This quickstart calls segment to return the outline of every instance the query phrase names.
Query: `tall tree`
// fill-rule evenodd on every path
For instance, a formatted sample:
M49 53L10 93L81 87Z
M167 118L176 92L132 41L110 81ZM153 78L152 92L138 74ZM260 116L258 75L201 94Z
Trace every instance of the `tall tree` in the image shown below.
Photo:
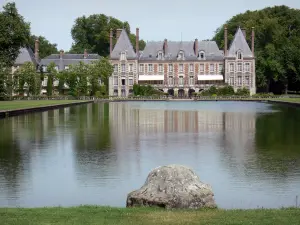
M257 87L260 89L271 92L280 93L286 92L288 88L291 90L296 89L294 90L300 89L300 59L299 55L300 43L300 10L290 8L286 6L277 6L255 11L248 11L242 14L238 14L226 22L228 25L228 39L230 43L233 39L237 27L242 27L247 29L247 41L251 47L251 28L255 26L255 45L256 67L256 77ZM216 30L214 38L221 48L224 48L224 30L223 26Z
M39 36L31 35L29 42L29 44L32 50L34 51L35 47L35 40L38 39L39 41L39 58L41 59L46 57L52 54L60 53L59 52L57 48L57 44L53 44L48 41L45 37L41 36Z
M72 53L83 53L85 48L90 52L97 53L100 55L105 57L109 55L109 37L111 27L114 31L114 38L116 34L116 29L121 28L127 29L126 30L129 35L130 39L135 48L135 34L130 33L130 26L128 22L123 22L113 17L110 17L103 14L95 14L88 17L83 16L76 19L74 26L72 28L71 32L74 42L70 51ZM145 43L143 40L140 40L140 44L139 46L140 50L144 49Z
M28 42L30 35L30 28L29 24L24 21L23 17L19 14L17 9L15 3L8 3L3 7L3 11L0 12L0 74L0 99L4 99L9 95L11 95L11 87L12 79L10 71L7 69L12 67L19 53L21 47L25 46Z
M48 96L52 96L53 94L53 84L55 80L56 78L57 80L57 73L56 66L54 62L51 62L47 67L47 94Z

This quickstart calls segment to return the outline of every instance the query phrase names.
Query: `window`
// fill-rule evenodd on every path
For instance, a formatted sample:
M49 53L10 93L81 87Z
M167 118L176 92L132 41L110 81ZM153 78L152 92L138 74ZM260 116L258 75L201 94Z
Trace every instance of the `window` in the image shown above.
M144 64L140 64L139 67L139 72L144 73Z
M173 64L169 64L169 72L173 72Z
M180 60L184 59L184 55L182 51L180 51L178 55L178 59Z
M43 72L47 72L47 67L45 66L41 67L43 68Z
M237 66L237 70L238 72L242 72L242 63L238 63Z
M116 75L114 78L114 82L113 83L114 85L118 85L118 77Z
M133 85L133 79L129 79L129 85Z
M223 64L219 64L219 73L221 74L223 70Z
M67 70L69 69L69 66L65 66L64 69Z
M189 85L193 85L194 83L194 78L195 77L191 76L189 78Z
M240 50L239 52L238 50L237 55L238 60L241 60L242 58L242 54Z
M245 63L245 72L250 72L250 63Z
M129 64L129 65L128 69L130 73L131 72L133 71L133 64Z
M194 64L190 64L189 67L189 71L192 72L194 71Z
M118 64L114 64L114 72L117 73L118 71Z
M121 72L125 72L125 64L122 64L121 67Z
M234 77L230 77L230 81L229 84L233 86L234 84Z
M249 83L249 76L246 76L245 79L245 84L248 85L249 85L250 81Z
M148 64L148 72L153 72L153 65L152 64Z
M59 69L59 67L57 66L55 66L55 70L58 71Z
M230 63L230 72L234 72L234 64L232 63Z
M179 64L179 72L183 72L183 64Z
M204 64L200 64L200 72L204 72Z
M204 60L205 58L205 52L204 51L200 51L198 57L199 59Z
M182 85L184 84L183 76L179 76L179 83L177 84Z
M215 68L214 70L214 64L210 64L210 72L214 72Z
M158 72L159 70L159 72L163 72L163 65L161 64L159 64Z
M161 52L159 52L157 58L158 60L162 60L163 58L163 53Z
M121 52L120 60L126 60L126 56L125 52Z
M126 80L124 79L121 80L123 86L126 85Z
M42 82L42 86L47 86L47 82L48 78L46 76Z
M174 85L174 79L171 75L168 79L168 84L170 85Z
M238 84L239 86L242 85L242 77L240 76L238 76Z

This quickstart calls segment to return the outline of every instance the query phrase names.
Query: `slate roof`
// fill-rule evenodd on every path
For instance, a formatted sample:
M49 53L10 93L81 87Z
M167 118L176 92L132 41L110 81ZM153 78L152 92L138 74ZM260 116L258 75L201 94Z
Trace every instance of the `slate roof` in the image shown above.
M253 57L252 51L251 50L249 46L241 29L242 28L238 28L234 38L229 48L228 55L226 56L231 57L236 57L236 52L239 50L241 50L243 55L243 57Z
M111 55L111 59L119 59L120 57L121 52L126 52L126 58L129 59L136 59L136 57L137 57L133 47L127 34L125 30L126 29L122 29L121 33L117 42L115 45Z
M28 47L25 47L20 49L20 52L15 62L16 67L17 66L22 65L26 62L31 62L35 64L36 65L38 65L38 63L35 58L35 56L32 50Z
M184 58L187 60L198 60L198 54L199 53L195 54L194 49L194 41L168 41L167 46L166 53L164 57L165 60L177 60L178 52L183 51L184 53ZM222 60L224 56L223 51L219 50L219 49L215 41L198 41L198 51L204 51L206 60ZM140 60L155 60L159 51L163 51L163 47L164 43L163 41L152 41L147 43L144 50L140 57Z
M83 62L87 64L89 64L92 62L101 58L98 54L88 54L87 58L84 58L84 54L63 54L63 56L64 57L60 58L60 54L52 54L52 55L45 57L47 58L42 59L40 64L43 66L47 66L52 62L54 62L56 66L58 66L59 71L64 70L65 68L65 66L76 65L74 64L79 64L79 62Z

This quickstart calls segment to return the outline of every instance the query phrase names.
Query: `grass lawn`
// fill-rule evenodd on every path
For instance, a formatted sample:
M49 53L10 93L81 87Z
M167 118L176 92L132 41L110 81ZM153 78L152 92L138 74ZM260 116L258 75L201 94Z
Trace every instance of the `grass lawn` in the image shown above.
M300 223L300 208L279 209L233 210L222 210L218 209L208 210L196 210L184 211L180 210L170 211L160 209L138 208L116 208L89 206L80 206L82 207L64 208L40 208L30 209L16 208L14 209L0 208L0 223L7 225L47 225L52 224L63 225L70 224L74 225L109 224L116 225L120 224L125 225L129 224L140 225L179 224L186 225L189 224L201 224L210 225L214 224L229 225L247 224L264 225L295 225Z
M75 102L80 102L80 100L23 100L20 101L0 101L0 111L12 110L17 109L31 108L44 106L55 105L63 104L67 104Z
M300 98L280 98L278 99L273 99L273 102L274 101L278 101L289 102L296 103L300 103ZM271 101L272 101L272 99L270 99Z

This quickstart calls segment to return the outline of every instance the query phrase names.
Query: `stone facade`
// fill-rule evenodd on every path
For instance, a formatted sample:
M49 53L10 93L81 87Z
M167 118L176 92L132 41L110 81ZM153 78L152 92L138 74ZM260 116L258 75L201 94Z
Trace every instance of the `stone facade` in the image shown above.
M252 52L246 42L245 33L239 27L228 50L226 42L225 47L225 51L220 50L215 41L198 41L198 39L188 42L184 41L176 42L167 40L155 42L147 42L144 50L135 52L127 34L125 30L121 29L117 29L117 41L114 47L113 42L112 30L110 37L110 56L111 62L114 66L114 73L110 79L109 90L110 96L128 96L132 91L132 87L135 82L141 84L150 84L156 88L166 93L177 96L190 96L192 92L198 92L206 89L213 85L223 85L228 84L233 86L236 91L239 88L245 87L249 89L251 94L256 94L255 77L254 36L254 29L252 32ZM138 49L139 33L139 28L136 31L136 49ZM227 28L225 28L225 39L227 43Z

